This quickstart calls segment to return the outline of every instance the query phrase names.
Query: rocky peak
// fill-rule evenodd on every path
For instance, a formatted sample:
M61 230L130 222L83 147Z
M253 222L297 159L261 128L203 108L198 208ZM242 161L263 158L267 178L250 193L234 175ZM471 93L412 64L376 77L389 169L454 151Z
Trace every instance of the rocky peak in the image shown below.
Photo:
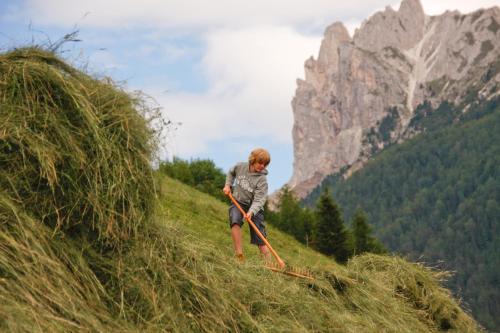
M318 57L318 64L322 66L329 67L334 67L338 66L338 58L339 60L338 49L339 45L343 43L350 42L351 39L347 30L344 25L340 22L336 22L328 27L325 31L324 38L321 45Z
M437 106L443 99L457 104L473 89L479 89L479 96L488 100L500 92L500 8L484 9L465 15L455 11L450 11L438 16L426 16L419 0L404 0L397 11L389 7L367 19L351 38L342 23L336 22L326 29L317 60L312 57L305 62L305 80L297 80L297 90L292 102L294 117L293 137L294 143L294 167L292 177L288 185L299 198L304 197L328 175L345 169L345 176L364 165L373 153L388 144L404 140L408 134L408 126L416 108L425 101Z
M426 17L419 0L404 0L401 4L399 9L396 13L391 7L387 7L384 12L379 12L375 14L367 20L363 22L361 28L356 30L354 37L354 43L361 48L372 51L379 51L385 47L393 47L405 50L411 48L422 38L425 27Z
M328 78L338 71L339 61L339 48L342 44L351 42L351 38L345 26L340 22L336 22L325 29L324 37L322 41L317 61L312 57L307 60L305 64L305 75L306 81L311 83L317 90L321 90L328 81Z
M424 10L420 2L420 0L403 0L400 5L400 7L398 11L402 16L402 17L407 18L412 17L412 16L421 18L425 16Z

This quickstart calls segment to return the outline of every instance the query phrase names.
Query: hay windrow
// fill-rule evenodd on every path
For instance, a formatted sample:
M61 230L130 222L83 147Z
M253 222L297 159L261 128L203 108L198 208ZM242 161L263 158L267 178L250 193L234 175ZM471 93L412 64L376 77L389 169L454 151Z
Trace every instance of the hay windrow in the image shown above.
M97 80L71 67L51 53L35 48L27 48L0 55L0 113L2 136L0 143L0 186L32 216L54 229L63 229L67 232L81 233L114 246L133 236L150 215L154 199L154 186L151 173L152 132L143 116L137 111L145 104L127 94L109 80Z
M369 275L381 281L385 281L385 285L393 295L400 298L406 303L422 314L420 316L422 321L426 321L431 325L435 325L437 329L445 331L450 330L455 330L461 332L468 332L474 330L475 324L473 320L467 315L462 310L457 302L453 300L450 291L441 286L443 279L450 275L447 272L435 271L420 264L408 262L398 257L389 257L368 254L360 257L356 257L349 263L349 267L354 271Z

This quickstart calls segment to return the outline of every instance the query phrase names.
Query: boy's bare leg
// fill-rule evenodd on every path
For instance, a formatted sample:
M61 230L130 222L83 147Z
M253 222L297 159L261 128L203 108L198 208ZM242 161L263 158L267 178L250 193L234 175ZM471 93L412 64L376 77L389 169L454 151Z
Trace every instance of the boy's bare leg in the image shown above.
M271 262L271 254L267 246L265 245L258 245L259 249L263 257L266 264Z
M231 234L232 236L234 249L236 256L242 255L243 254L242 243L242 239L241 228L239 225L235 224L231 227Z

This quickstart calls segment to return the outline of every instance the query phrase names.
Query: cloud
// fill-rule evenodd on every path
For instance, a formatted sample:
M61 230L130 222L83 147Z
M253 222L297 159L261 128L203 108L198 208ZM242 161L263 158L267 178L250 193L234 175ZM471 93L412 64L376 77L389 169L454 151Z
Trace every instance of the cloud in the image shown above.
M209 82L209 90L199 94L192 94L180 92L160 93L160 89L152 87L144 89L150 94L163 106L169 119L182 124L175 133L176 153L184 156L195 155L205 150L210 143L223 139L251 140L252 138L265 137L276 143L291 143L291 131L293 120L290 103L295 91L295 79L303 76L303 64L305 59L317 52L321 38L304 36L288 27L271 27L267 26L236 30L217 30L206 35L206 53L202 61L204 74Z
M346 1L316 0L301 1L279 0L256 0L250 1L216 0L209 1L197 0L168 1L160 0L109 0L105 1L99 0L74 1L62 0L27 0L22 5L10 6L5 16L13 16L16 11L22 11L25 16L30 16L34 23L71 27L75 25L83 27L118 28L129 27L191 30L195 29L200 30L215 28L241 28L258 25L289 25L306 29L322 29L335 21L361 21L376 11L388 6L398 8L401 1L395 0L354 0ZM421 0L426 13L437 16L446 10L457 9L465 13L484 7L499 6L499 0L442 0L438 1L428 0Z
M348 2L325 0L295 1L283 0L256 0L250 1L216 0L211 1L195 0L172 1L154 0L110 0L106 1L98 0L75 1L61 0L28 0L24 3L23 12L39 24L55 24L70 27L76 24L83 26L116 28L125 26L192 29L204 29L214 27L246 27L256 25L308 25L312 26L319 21L322 29L335 20L361 19L375 10L389 4L397 4L399 1L389 0L352 0Z

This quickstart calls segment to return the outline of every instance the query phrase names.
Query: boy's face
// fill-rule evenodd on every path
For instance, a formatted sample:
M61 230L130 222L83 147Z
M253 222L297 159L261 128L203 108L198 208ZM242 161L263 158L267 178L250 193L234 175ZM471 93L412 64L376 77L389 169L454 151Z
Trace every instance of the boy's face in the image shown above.
M253 169L257 172L261 172L266 168L266 164L262 163L264 162L256 161L253 165Z

